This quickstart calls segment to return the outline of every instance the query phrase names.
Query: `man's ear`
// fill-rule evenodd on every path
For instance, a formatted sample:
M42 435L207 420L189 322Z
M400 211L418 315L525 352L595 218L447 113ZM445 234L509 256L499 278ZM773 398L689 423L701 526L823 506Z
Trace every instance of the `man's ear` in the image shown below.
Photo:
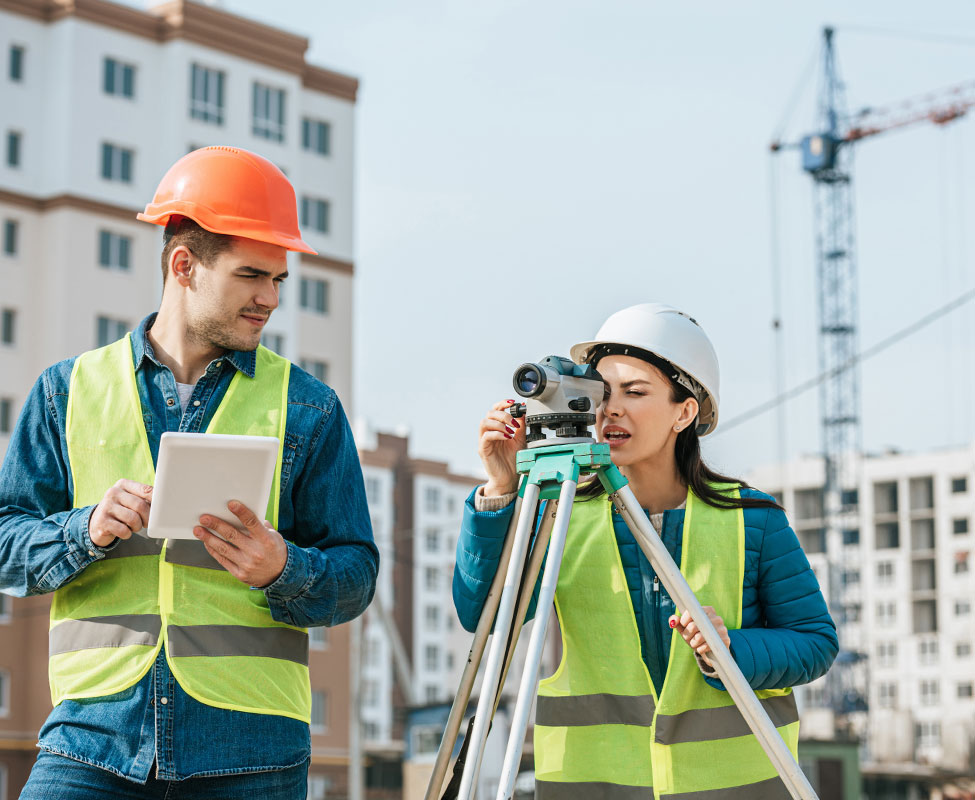
M181 286L189 286L191 273L196 261L191 251L184 245L179 245L173 249L170 255L168 267L171 277L178 281Z

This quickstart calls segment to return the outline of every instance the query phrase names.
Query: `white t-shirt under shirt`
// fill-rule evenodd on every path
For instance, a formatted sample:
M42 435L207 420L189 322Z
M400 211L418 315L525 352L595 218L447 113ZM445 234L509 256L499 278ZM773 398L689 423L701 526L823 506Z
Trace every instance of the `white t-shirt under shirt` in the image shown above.
M195 387L195 384L186 384L177 382L176 385L181 408L184 412L186 408Z

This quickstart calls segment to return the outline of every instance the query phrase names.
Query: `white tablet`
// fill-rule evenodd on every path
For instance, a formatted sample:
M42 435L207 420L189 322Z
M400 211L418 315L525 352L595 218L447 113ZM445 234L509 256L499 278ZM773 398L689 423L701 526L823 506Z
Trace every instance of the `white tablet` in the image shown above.
M240 522L226 507L231 500L241 501L263 521L270 496L279 447L278 437L268 437L191 433L165 432L161 437L156 469L156 480L148 519L147 535L154 538L195 539L192 532L202 514L215 516L242 529Z

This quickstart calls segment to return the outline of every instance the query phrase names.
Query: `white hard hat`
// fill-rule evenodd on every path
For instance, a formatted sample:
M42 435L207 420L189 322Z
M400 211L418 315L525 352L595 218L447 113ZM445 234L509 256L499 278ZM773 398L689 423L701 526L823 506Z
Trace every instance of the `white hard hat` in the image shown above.
M626 354L627 347L648 352L672 364L678 371L677 380L692 392L700 405L697 433L702 436L713 431L717 427L719 400L719 369L716 353L708 337L698 323L688 315L670 306L657 303L645 303L626 308L611 315L598 331L594 340L575 344L570 351L571 358L577 363L587 363L599 345L614 345L624 348L611 350L616 354ZM641 357L637 351L634 356Z

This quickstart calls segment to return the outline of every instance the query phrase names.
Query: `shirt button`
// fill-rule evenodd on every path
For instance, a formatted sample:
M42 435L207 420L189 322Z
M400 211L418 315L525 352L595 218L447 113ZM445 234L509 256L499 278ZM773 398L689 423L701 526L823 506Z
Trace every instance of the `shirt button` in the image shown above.
M89 549L88 551L88 555L91 557L95 557L96 554L95 553L93 550Z
M168 699L167 697L163 697L158 701L163 705L167 705L168 703Z
M201 404L199 400L195 400L194 402L193 400L193 404L195 407L199 407Z
M167 402L167 406L171 407L175 404L175 400L172 398L168 398L166 402Z
M221 367L222 363L221 361L216 361L214 365L214 366L218 368Z

